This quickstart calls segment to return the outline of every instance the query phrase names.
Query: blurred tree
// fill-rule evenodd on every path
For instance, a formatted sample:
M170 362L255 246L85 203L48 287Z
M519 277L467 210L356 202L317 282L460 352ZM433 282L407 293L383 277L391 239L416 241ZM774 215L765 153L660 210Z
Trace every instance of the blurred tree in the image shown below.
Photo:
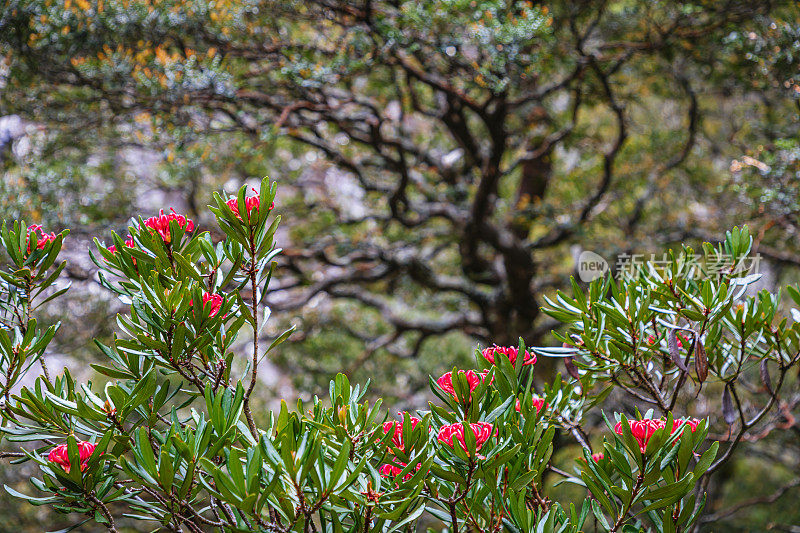
M709 235L721 226L751 218L750 197L731 188L726 169L732 160L797 131L799 10L796 2L708 1L678 2L626 1L535 2L479 1L249 1L7 0L0 22L0 41L5 59L2 114L16 113L71 142L51 154L93 152L117 162L123 146L148 146L158 154L157 186L186 191L190 212L207 199L207 181L248 178L266 171L298 175L295 155L284 168L275 153L311 149L307 162L321 155L327 163L296 177L297 195L285 202L299 212L284 259L294 275L268 297L274 311L294 311L312 304L317 321L333 325L365 350L351 364L363 364L378 350L399 358L414 356L433 338L459 331L483 343L509 343L521 336L536 344L553 325L540 314L541 295L564 285L574 265L568 255L589 248L612 260L625 251L656 251L667 242ZM116 181L119 164L94 173ZM322 364L322 375L342 364L335 356ZM320 304L319 294L350 303Z

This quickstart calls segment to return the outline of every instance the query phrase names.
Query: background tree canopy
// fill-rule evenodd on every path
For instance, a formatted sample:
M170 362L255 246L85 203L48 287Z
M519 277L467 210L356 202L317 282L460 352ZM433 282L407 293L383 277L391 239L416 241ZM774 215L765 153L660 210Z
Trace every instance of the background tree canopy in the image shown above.
M525 2L493 0L407 1L4 0L0 16L0 145L4 174L0 206L5 217L25 217L54 229L73 228L66 251L81 255L90 237L123 230L130 215L174 204L201 221L212 190L270 174L281 182L278 200L286 224L278 236L283 276L266 297L277 323L265 336L278 335L284 322L298 323L298 332L275 361L277 395L287 382L306 394L344 368L354 381L374 378L373 392L395 396L412 406L426 393L428 374L446 370L455 357L467 358L477 343L546 345L557 323L541 312L544 297L568 286L581 250L595 251L614 265L621 254L658 253L676 242L719 241L724 228L748 222L769 273L765 282L770 289L797 279L798 181L800 166L800 9L795 1L593 1ZM97 357L85 338L111 333L84 327L115 311L115 303L97 296L90 263L67 272L88 298L71 308L52 311L74 329L73 342L58 349L70 357ZM797 470L796 459L774 478ZM754 512L754 524L768 520Z

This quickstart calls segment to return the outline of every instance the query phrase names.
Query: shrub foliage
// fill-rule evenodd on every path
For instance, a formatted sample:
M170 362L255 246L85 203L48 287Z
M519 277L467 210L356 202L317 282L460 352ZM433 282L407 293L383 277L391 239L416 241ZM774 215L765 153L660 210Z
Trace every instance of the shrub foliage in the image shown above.
M264 179L258 192L241 189L230 199L216 194L211 209L224 236L220 241L175 212L131 220L128 236L113 235L108 246L97 241L93 259L101 269L100 282L130 307L117 317L118 336L109 344L96 343L106 362L92 366L106 384L78 383L66 368L59 376L48 370L43 356L59 325L42 326L35 317L43 305L68 291L58 279L66 264L56 260L68 231L57 234L19 222L3 223L0 241L11 262L0 274L0 361L4 455L13 464L30 460L40 465L33 496L5 489L30 503L84 516L116 532L122 520L140 520L170 531L331 531L413 531L421 524L443 524L451 531L576 532L592 526L603 531L686 531L702 513L709 477L731 458L744 435L775 410L790 369L797 367L799 327L776 315L779 298L766 292L745 298L744 291L753 278L742 272L752 241L746 229L734 229L717 249L707 244L700 260L687 248L665 265L649 265L627 280L600 279L549 300L543 311L568 325L559 348L492 347L476 352L476 369L451 371L430 384L436 399L424 410L392 416L340 373L330 382L329 396L268 413L253 408L259 365L292 331L276 336L268 347L258 344L269 313L263 303L279 251L274 238L280 217L273 216L275 185ZM722 415L700 420L675 411L680 398L713 385L722 391ZM614 391L631 399L629 415L601 413L607 429L587 435L583 418ZM562 437L575 439L584 449L568 472L552 464L554 445ZM567 375L546 383L534 378L537 357L565 357ZM552 496L553 479L586 487L581 502L556 502ZM726 428L729 436L721 446L708 436L710 425ZM41 375L20 388L21 379L39 363ZM800 304L800 293L790 288L791 299ZM753 368L763 387L752 386Z

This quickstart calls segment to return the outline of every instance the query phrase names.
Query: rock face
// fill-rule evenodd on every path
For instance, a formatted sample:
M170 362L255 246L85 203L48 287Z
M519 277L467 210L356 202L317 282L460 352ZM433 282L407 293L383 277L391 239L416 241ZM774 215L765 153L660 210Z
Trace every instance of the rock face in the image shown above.
M24 140L27 132L26 122L18 115L9 115L0 117L0 163L4 160L9 152L22 152L13 154L17 157L20 157L29 150L29 142ZM18 140L23 140L17 144Z
M3 149L4 147L15 139L23 135L25 131L22 119L17 115L10 115L6 116L0 117L0 149Z

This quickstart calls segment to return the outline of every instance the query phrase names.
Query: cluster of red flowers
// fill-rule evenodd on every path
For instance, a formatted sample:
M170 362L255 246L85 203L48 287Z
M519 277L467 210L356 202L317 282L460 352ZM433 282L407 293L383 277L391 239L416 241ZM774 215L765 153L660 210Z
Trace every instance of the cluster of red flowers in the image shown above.
M692 433L695 432L701 420L694 418L687 418L689 419L677 420L673 420L673 427L671 431L671 434L675 433L680 427L684 424L690 428Z
M666 421L663 419L644 419L640 420L630 420L628 421L632 434L639 444L641 453L645 453L648 442L655 432L666 427ZM700 420L692 418L683 420L679 419L674 420L670 433L673 434L683 426L689 427L694 434L700 421ZM623 435L622 423L618 422L615 426L614 430L616 434Z
M202 299L203 305L203 309L206 309L207 305L209 306L209 316L212 317L216 316L222 306L223 300L222 296L218 294L214 294L209 292L204 292ZM193 305L193 300L190 300L190 305Z
M486 360L493 364L495 363L495 353L500 353L506 356L514 366L515 365L519 351L517 347L503 347L495 345L482 350L482 355ZM535 354L531 354L526 350L523 357L523 365L528 365L535 364L537 360Z
M469 453L467 447L465 440L464 425L461 423L446 425L441 427L437 437L440 442L454 448L457 442L465 452ZM469 423L469 427L473 432L476 442L476 451L479 451L481 448L492 436L497 434L497 430L490 423L484 422Z
M495 345L482 351L482 355L490 364L495 364L495 354L500 353L506 356L512 364L515 364L519 355L519 350L515 347L503 347ZM470 392L471 394L479 384L485 382L488 372L477 372L474 370L459 370L458 373L462 374L466 377ZM440 389L454 397L458 401L463 401L458 398L454 388L452 372L447 372L439 378L436 382ZM523 357L523 365L530 365L536 362L536 356L525 351ZM537 406L537 410L541 410L541 406ZM519 404L517 404L517 409L519 412Z
M682 335L678 334L676 337L677 347L682 348L683 346L683 341L687 341L686 340ZM655 343L657 339L655 335L649 335L648 339L648 343L651 345L655 344Z
M378 470L379 474L384 477L389 477L393 478L400 474L407 465L408 464L400 462L399 466L394 464L387 463L380 466ZM409 472L404 476L403 480L406 481L413 477L413 473ZM416 471L420 470L421 466L420 462L416 467Z
M383 431L387 434L392 434L391 443L401 451L405 451L405 444L403 440L403 422L397 421L388 421L383 424ZM394 477L401 473L408 464L398 461L381 465L378 470L380 475L384 477ZM406 416L410 416L410 422L412 430L418 425L421 420L417 417L411 416L406 413L400 413L405 421ZM414 474L410 472L404 476L404 481L410 479ZM421 469L421 464L417 464L416 470Z
M169 243L171 241L170 228L170 223L175 220L180 228L185 228L188 233L194 230L194 224L192 220L183 215L178 215L172 207L170 214L165 214L163 209L160 210L159 215L149 218L144 221L145 226L157 232L165 242Z
M177 221L180 228L185 228L187 232L193 231L195 226L192 220L183 215L177 214L174 208L170 208L170 213L166 214L162 208L159 212L159 215L148 218L144 221L144 226L158 233L166 243L171 242L170 225L171 221ZM124 242L125 247L133 248L135 244L133 237L129 234ZM112 254L116 254L118 250L115 244L106 247Z
M254 208L258 213L260 206L260 197L255 188L253 188L254 196L246 197L245 200L245 206L247 211L249 217ZM227 205L232 211L236 217L242 220L238 205L238 200L235 196L226 201ZM274 202L270 205L269 210L274 209Z
M473 370L459 370L458 373L465 375L471 394L478 385L478 384L484 382L488 373L488 371L481 373L476 372ZM458 401L460 401L454 389L452 372L447 372L437 380L437 385L445 392L453 396Z
M134 241L132 236L128 235L124 243L125 247L133 248L134 246ZM106 248L113 254L117 253L117 249L115 245L111 245Z
M41 225L33 224L27 228L27 252L31 253L31 234L35 235L37 240L36 248L41 250L50 242L56 239L56 233L45 233L43 230Z
M144 226L158 233L164 241L168 243L171 241L170 228L170 223L175 220L179 226L189 232L194 231L195 226L193 221L184 215L178 214L174 208L170 208L170 213L165 213L163 209L159 210L159 215L148 218L144 221ZM245 203L248 214L254 209L258 211L260 204L260 198L257 193L245 199ZM39 240L38 248L43 248L46 242L55 238L55 234L44 234L41 230L41 226L35 225L29 228L29 232L33 230L41 232ZM226 204L241 221L241 217L238 207L238 201L235 197L228 200ZM128 235L124 246L131 247L135 246L132 236ZM112 253L116 253L117 249L115 244L107 247ZM274 201L269 208L271 211L274 207Z
M71 467L68 452L68 448L66 443L57 446L50 451L48 455L48 460L53 463L57 464L63 468L68 473ZM80 441L77 444L79 454L80 468L83 472L86 468L90 457L93 453L96 447L95 443Z
M604 455L602 452L598 452L591 455L592 460L596 463L604 459Z
M403 441L403 426L404 422L398 421L388 421L383 424L383 429L386 434L392 433L392 437L391 441L394 446L401 450L405 451L405 445ZM415 429L418 424L421 420L415 416L410 416L410 422L412 430ZM404 421L408 413L399 413L403 417Z
M546 407L544 399L536 397L532 397L532 404L536 409L537 413L540 413L542 409ZM515 408L517 412L521 412L521 402L517 398Z

